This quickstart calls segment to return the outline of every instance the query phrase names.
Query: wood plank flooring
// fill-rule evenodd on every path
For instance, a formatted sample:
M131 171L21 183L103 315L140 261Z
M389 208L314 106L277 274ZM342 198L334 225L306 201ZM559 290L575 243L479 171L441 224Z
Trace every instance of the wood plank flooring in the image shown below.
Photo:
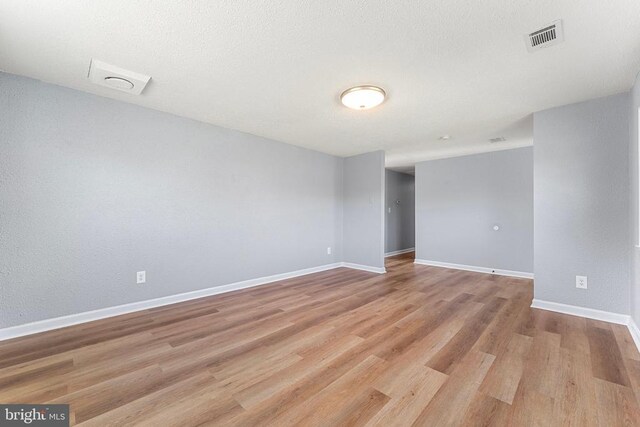
M92 426L148 425L153 426L228 425L247 426L328 425L429 426L607 426L640 425L640 357L625 327L530 308L532 281L413 264L413 253L387 258L387 274L381 275L341 268L258 287L125 315L0 343L0 403L70 403L73 424Z

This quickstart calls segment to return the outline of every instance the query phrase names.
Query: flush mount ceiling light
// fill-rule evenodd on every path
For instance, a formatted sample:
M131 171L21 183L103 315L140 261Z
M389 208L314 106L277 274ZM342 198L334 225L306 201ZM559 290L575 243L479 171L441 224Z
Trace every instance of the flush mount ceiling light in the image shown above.
M91 62L88 77L95 84L135 95L140 95L149 81L151 77L144 75L93 59Z
M384 90L376 86L364 85L366 86L358 86L348 89L342 93L340 97L342 104L351 109L362 110L369 109L378 106L384 101L386 94Z

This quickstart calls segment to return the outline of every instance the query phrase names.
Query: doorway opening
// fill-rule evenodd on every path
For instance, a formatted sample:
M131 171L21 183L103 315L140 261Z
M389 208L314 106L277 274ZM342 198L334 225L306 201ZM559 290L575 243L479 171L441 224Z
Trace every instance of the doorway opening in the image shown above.
M415 254L415 176L411 173L407 173L386 169L385 174L385 261L413 259Z

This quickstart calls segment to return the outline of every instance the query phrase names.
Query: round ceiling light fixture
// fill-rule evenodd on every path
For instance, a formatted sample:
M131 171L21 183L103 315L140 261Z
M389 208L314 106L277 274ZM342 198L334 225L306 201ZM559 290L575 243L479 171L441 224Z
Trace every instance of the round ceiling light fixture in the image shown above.
M366 85L349 88L343 92L340 97L342 104L351 109L360 110L370 109L379 105L384 101L386 94L382 88L376 86Z

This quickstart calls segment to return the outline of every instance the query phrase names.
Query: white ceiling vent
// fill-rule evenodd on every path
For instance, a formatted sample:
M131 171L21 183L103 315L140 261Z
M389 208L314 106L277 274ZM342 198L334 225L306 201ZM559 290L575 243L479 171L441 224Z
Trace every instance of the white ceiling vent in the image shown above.
M504 137L495 137L497 138L493 138L489 139L489 142L492 143L505 142L506 140L506 138Z
M562 20L558 20L549 24L544 27L525 36L528 51L531 52L558 44L564 41L564 37L562 24Z
M143 91L151 77L134 72L96 60L92 60L91 63L88 76L93 83L128 93L138 95Z

